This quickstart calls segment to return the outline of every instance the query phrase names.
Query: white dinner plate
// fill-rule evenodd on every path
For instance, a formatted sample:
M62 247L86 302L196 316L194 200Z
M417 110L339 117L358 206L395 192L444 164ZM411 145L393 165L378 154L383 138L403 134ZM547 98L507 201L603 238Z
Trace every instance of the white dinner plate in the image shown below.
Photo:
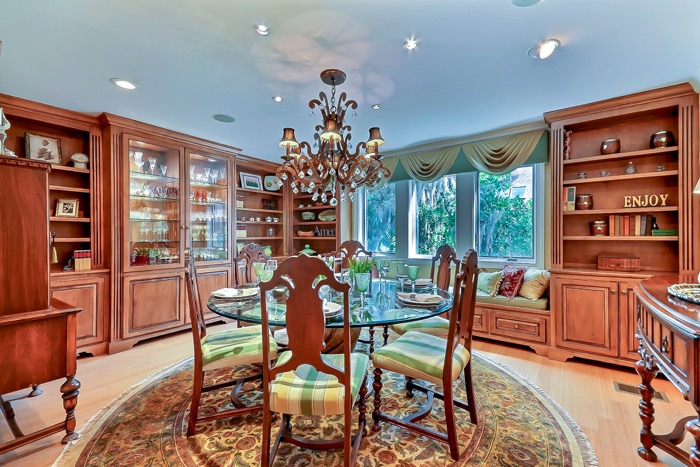
M334 302L327 302L324 308L324 315L327 317L334 316L342 313L342 305L339 304Z
M435 306L444 303L445 299L437 295L427 294L415 294L415 298L411 298L412 294L408 293L397 293L396 298L400 303L422 306ZM429 295L431 298L428 300L422 299L423 297Z
M211 295L216 298L235 299L251 297L259 294L259 288L255 287L250 288L224 288L214 291Z

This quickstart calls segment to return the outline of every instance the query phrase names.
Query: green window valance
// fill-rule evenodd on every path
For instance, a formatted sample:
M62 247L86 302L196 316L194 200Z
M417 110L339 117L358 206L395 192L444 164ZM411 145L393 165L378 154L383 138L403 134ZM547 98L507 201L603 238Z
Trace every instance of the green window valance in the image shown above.
M492 174L501 174L508 173L526 164L548 162L548 132L543 129L512 135L465 143L438 149L415 152L383 158L382 162L391 172L390 182L413 179L424 182L434 181L445 175L477 171Z

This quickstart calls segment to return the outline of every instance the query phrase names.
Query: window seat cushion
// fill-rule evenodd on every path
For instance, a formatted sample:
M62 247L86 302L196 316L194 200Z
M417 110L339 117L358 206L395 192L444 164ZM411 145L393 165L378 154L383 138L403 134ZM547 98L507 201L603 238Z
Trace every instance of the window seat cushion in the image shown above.
M536 300L532 300L521 296L517 296L513 298L509 298L502 295L490 296L486 293L480 290L477 290L477 294L476 301L477 305L485 303L510 307L527 308L542 310L549 310L549 301L547 297L543 297Z

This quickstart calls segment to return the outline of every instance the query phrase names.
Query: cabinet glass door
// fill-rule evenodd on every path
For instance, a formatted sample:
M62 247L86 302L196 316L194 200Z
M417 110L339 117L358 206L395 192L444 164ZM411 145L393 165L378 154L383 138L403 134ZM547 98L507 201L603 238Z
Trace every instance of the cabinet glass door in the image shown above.
M221 261L229 259L229 202L228 159L207 156L191 153L189 160L189 203L190 227L189 231L192 237L192 246L191 255L198 261L203 262Z
M135 140L129 138L128 143L129 159L128 163L129 199L128 225L126 231L128 242L130 267L140 267L181 263L181 206L182 186L180 178L180 166L181 154L179 150Z

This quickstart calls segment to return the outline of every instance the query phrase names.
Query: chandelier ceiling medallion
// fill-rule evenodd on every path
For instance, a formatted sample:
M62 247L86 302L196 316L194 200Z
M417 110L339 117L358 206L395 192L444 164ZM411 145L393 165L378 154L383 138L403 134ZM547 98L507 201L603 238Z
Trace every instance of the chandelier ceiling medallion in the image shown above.
M319 149L315 153L307 141L297 142L292 128L284 128L282 138L279 144L287 152L282 156L283 162L276 172L281 184L287 179L291 179L290 186L295 194L301 192L313 193L312 200L328 201L333 206L337 205L336 181L340 188L340 199L353 201L356 189L361 186L375 186L384 178L388 178L391 174L380 162L379 146L384 143L378 127L370 128L368 142L359 142L351 154L351 126L343 123L347 109L357 110L358 104L353 100L348 100L345 91L340 95L336 104L336 86L345 83L346 75L342 70L328 69L320 73L321 80L332 87L330 102L325 92L320 92L319 99L313 99L308 102L314 116L314 109L320 109L324 124L315 126L314 147Z

